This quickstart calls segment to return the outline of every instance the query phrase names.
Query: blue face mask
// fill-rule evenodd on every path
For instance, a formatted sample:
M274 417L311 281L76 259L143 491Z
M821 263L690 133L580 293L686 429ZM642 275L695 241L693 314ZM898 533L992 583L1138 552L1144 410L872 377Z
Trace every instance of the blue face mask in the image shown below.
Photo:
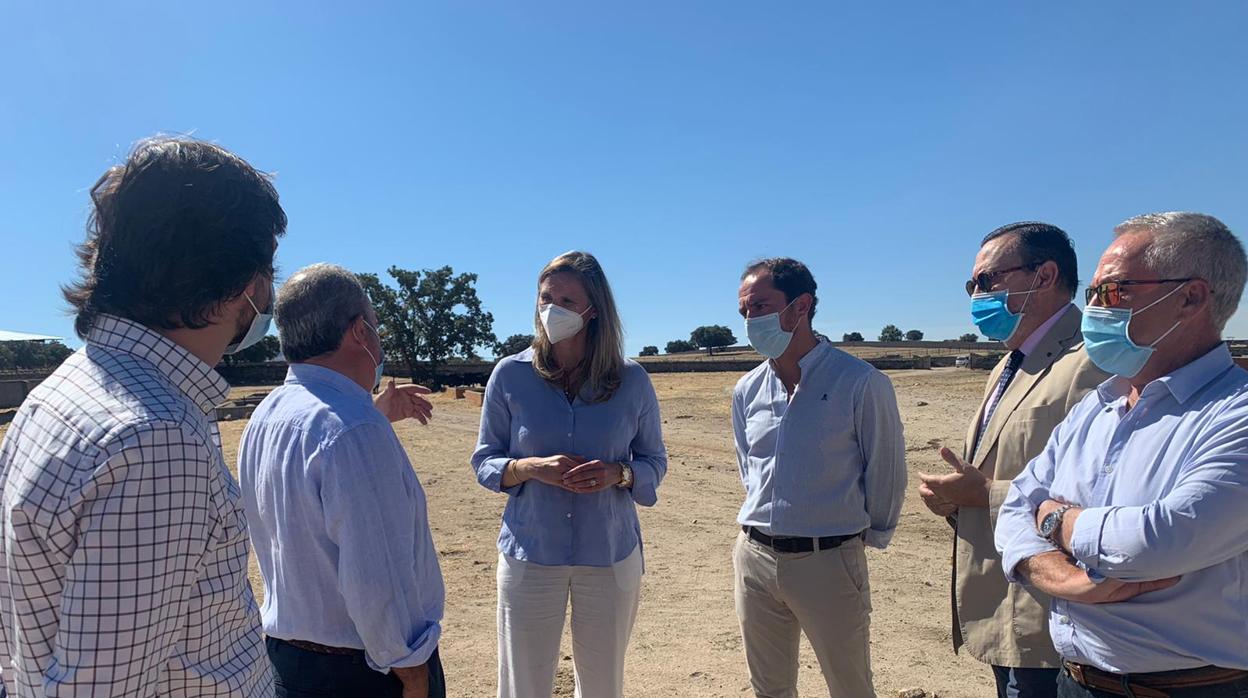
M268 334L273 316L271 312L263 313L258 310L250 296L244 295L246 299L256 313L248 330L241 339L231 344L225 349L224 354L231 355L250 347L254 345ZM276 297L271 285L270 299ZM270 301L270 311L272 306L272 301Z
M384 356L380 356L375 359L372 354L361 341L361 346L375 364L375 379L373 385L375 390L380 384L383 376L384 368ZM364 324L377 335L380 341L380 336L377 330L366 322Z
M793 331L783 331L780 321L780 315L792 305L791 301L782 311L755 318L746 318L745 323L746 333L752 346L760 353L768 358L775 359L781 356L787 348L793 336Z
M980 333L992 340L1006 341L1012 337L1020 323L1030 296L1035 291L1012 292L1004 290L995 292L974 294L971 298L971 318ZM1008 298L1012 295L1024 295L1028 296L1018 314L1011 312L1008 307ZM1033 279L1033 287L1038 274Z
M1142 370L1160 342L1180 325L1181 321L1177 322L1160 337L1148 346L1139 346L1130 338L1129 329L1130 319L1166 299L1183 287L1185 283L1136 312L1129 308L1110 308L1090 305L1085 308L1082 321L1082 331L1085 348L1090 359L1103 371L1126 378L1134 377Z

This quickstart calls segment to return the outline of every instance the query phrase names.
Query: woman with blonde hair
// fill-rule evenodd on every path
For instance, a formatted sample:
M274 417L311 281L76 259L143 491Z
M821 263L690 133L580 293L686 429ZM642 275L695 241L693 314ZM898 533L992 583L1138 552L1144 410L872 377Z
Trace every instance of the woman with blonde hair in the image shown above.
M623 357L623 332L608 282L597 260L586 252L570 252L553 259L539 274L534 345L499 362L486 386L478 444L471 459L481 485L508 495L499 542L498 574L499 698L533 698L552 695L562 631L569 599L577 697L616 698L623 696L623 662L638 607L642 569L641 535L635 505L653 506L667 463L656 394L643 367Z

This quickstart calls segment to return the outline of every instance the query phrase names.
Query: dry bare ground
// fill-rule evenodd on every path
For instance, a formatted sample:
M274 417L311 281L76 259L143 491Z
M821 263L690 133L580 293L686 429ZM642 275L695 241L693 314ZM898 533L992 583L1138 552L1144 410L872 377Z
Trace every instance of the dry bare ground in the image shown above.
M737 530L735 517L742 495L731 443L729 396L738 374L702 373L653 375L663 413L670 468L656 507L641 511L647 566L640 612L628 657L626 693L630 696L750 696L733 605L730 549ZM877 690L884 697L915 687L946 697L994 695L987 667L951 652L949 628L950 533L946 523L929 514L915 495L916 471L942 469L935 448L940 444L961 448L966 425L982 391L985 373L962 369L891 372L905 425L910 486L897 534L887 551L868 551L873 600L872 653ZM495 543L504 497L480 488L467 461L475 442L479 411L442 393L435 397L435 420L431 425L403 424L397 430L427 491L431 523L448 589L442 653L453 697L493 696L495 689ZM803 640L800 691L806 696L826 695L814 656ZM566 629L555 695L572 695L572 666ZM233 464L243 422L222 423L227 462ZM253 560L251 580L261 594Z

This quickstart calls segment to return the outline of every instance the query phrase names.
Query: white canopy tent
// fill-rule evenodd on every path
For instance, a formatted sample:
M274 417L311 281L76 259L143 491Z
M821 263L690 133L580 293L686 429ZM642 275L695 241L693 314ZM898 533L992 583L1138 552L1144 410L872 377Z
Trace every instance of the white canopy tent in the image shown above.
M53 336L25 333L12 331L0 330L0 342L19 341L58 341L64 338Z

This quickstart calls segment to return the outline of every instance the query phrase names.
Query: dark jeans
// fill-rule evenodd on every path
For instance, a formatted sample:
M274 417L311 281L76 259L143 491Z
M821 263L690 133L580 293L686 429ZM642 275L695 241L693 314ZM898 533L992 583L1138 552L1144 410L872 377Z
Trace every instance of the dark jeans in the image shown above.
M1057 680L1060 669L1030 668L1019 668L992 666L996 681L998 698L1057 698Z
M1248 698L1248 679L1242 679L1233 683L1207 687L1180 689L1166 689L1165 692L1172 698ZM1082 687L1063 669L1058 679L1058 698L1111 698L1116 695L1122 695Z
M276 674L276 698L401 698L402 684L392 671L384 674L369 668L362 653L354 656L322 654L301 649L275 638L266 638L266 648ZM429 698L446 698L445 679L437 650L429 659Z

